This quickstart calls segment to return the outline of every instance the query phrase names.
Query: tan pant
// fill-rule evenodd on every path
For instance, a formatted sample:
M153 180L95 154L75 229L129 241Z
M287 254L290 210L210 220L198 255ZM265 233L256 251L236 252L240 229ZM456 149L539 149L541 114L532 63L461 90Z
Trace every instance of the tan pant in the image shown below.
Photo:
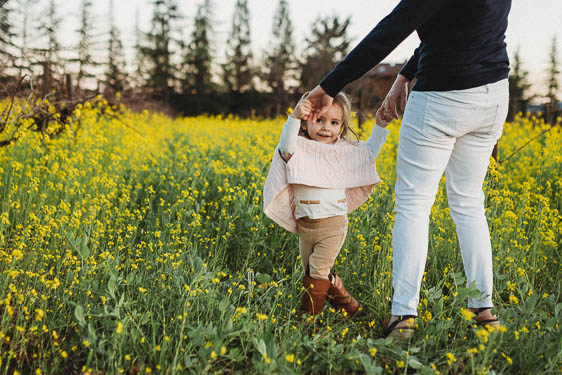
M315 279L327 279L345 239L347 232L348 220L346 215L342 215L333 217L318 219L301 218L297 221L297 225L299 236L299 246L302 263L306 273L307 266L309 266L309 276Z

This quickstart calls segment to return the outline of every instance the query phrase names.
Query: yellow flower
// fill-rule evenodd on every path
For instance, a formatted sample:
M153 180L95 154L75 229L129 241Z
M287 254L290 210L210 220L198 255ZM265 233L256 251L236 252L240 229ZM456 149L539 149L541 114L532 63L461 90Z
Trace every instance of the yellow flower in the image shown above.
M461 309L461 313L463 316L465 320L470 321L475 315L474 313L467 309L463 309L465 308Z
M375 356L378 350L376 349L378 348L372 347L374 348L370 348L369 351L370 354L373 358Z
M123 329L123 325L122 322L118 322L117 324L116 331L117 334L121 334Z
M456 358L453 353L448 352L447 351L446 356L448 359L448 364L450 365L455 362L456 362L457 359Z
M285 356L285 360L290 363L293 363L294 361L294 354L288 354Z
M258 319L258 320L262 321L260 320L264 320L268 319L268 316L266 314L256 313L256 315Z
M478 330L477 330L476 334L479 339L486 343L490 334L490 333L487 329L483 328L482 328Z
M140 293L146 293L147 291L148 290L142 287L139 287L138 290Z
M512 304L518 304L519 302L518 298L516 296L512 295L510 295L509 298L509 302Z

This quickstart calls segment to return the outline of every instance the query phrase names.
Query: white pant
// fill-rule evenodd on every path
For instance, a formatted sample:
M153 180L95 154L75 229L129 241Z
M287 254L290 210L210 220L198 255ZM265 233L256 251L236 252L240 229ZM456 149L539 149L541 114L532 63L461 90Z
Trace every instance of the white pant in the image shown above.
M396 214L393 235L393 282L394 292L392 306L392 315L417 315L420 287L425 267L428 244L429 214L434 201L440 180L445 170L448 201L451 215L455 224L458 237L468 285L474 282L482 294L481 298L469 299L468 307L492 307L491 297L493 286L492 255L489 231L485 214L482 186L493 148L502 131L508 108L508 80L501 81L470 89L441 92L412 92L408 101L401 127L397 159L396 206Z

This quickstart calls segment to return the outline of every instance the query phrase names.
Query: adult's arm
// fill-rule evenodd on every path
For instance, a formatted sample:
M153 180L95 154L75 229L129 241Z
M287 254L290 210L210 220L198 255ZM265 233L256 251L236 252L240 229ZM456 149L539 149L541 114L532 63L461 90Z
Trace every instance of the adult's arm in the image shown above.
M379 63L416 29L423 24L445 4L446 0L402 0L391 13L381 20L363 40L321 81L320 85L327 95L333 97L348 84L361 77L374 66Z
M416 74L418 69L419 51L420 47L418 47L414 50L414 54L412 56L402 68L399 74L403 75L406 78L410 81L414 78Z

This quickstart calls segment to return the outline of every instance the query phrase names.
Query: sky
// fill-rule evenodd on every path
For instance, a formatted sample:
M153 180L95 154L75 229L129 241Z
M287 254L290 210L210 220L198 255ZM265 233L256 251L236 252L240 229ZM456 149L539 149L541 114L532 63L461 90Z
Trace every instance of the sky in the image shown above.
M541 93L546 91L548 60L553 38L557 34L558 58L562 61L562 30L560 26L562 13L562 0L513 0L506 37L508 52L511 59L519 47L525 71L529 71L529 80L535 93ZM290 12L294 27L294 37L298 52L302 52L305 37L310 34L314 21L319 17L337 15L343 18L350 16L349 36L353 39L353 46L357 44L380 20L392 10L399 0L288 0ZM115 0L115 18L120 30L126 48L131 52L134 41L135 19L137 14L141 30L149 32L152 9L151 0ZM254 56L259 57L270 41L272 19L278 4L278 0L248 0L251 19L251 34ZM224 61L224 47L231 28L231 20L235 0L213 0L213 23L214 29L213 40L217 62ZM77 27L80 0L56 0L62 13L67 15L68 22L63 19L64 29L62 34L71 39ZM419 42L418 35L414 32L382 62L401 63L408 59ZM192 33L193 17L201 0L177 0L184 19L180 27L187 38ZM98 28L107 28L107 12L109 0L94 0L93 10Z

